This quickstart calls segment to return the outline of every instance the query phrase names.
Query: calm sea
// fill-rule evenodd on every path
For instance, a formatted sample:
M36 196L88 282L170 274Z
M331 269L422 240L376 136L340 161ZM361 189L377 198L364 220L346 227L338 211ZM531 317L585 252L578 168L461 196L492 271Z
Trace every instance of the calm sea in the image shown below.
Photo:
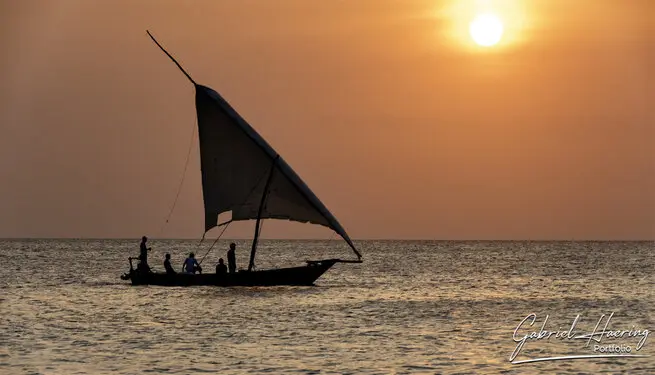
M118 278L128 267L126 257L137 255L139 239L129 240L0 240L0 373L4 374L279 373L334 373L355 374L424 373L459 374L553 374L608 373L655 374L655 336L647 337L644 330L655 330L655 244L651 242L481 242L359 241L364 264L337 264L312 287L234 288L195 287L187 288L133 287ZM263 241L258 252L258 268L300 265L306 260L351 255L341 241L326 241ZM200 259L211 244L192 241L154 241L150 264L160 269L164 253L169 252L178 271L187 252L194 251ZM523 336L543 330L560 331L565 333L525 342L514 361L565 356L601 355L616 350L641 357L574 359L514 364L509 360ZM220 255L225 256L227 241L220 241L202 265L211 269ZM238 241L238 265L247 264L249 242ZM593 341L566 337L593 333L598 324ZM533 313L537 315L533 326L519 323ZM626 331L621 338L606 337L616 331Z

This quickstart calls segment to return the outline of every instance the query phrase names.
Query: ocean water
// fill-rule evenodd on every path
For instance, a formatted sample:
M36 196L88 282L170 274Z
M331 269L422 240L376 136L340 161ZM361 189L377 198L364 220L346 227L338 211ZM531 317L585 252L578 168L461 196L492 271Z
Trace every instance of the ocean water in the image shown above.
M312 287L232 288L198 287L183 288L133 287L118 277L128 269L126 257L137 254L140 240L0 240L0 374L193 374L197 373L402 374L559 374L604 373L655 374L655 336L649 337L644 330L655 330L655 242L478 242L362 241L357 243L364 256L364 264L337 264ZM263 241L258 252L258 268L300 265L304 260L351 256L342 242L334 241ZM600 319L613 313L606 331L629 330L620 338L595 335L595 340L548 337L526 342L514 360L604 354L611 349L649 357L630 357L554 360L516 364L509 361L522 336L541 331L545 319L545 331L573 331L578 335L591 334ZM178 271L187 252L194 251L200 259L211 243L153 240L150 264L160 270L164 252L171 252ZM224 257L228 241L220 241L202 265L211 269L220 255ZM238 263L247 264L249 242L238 241ZM535 325L519 324L532 313L536 314ZM595 332L603 332L604 319Z

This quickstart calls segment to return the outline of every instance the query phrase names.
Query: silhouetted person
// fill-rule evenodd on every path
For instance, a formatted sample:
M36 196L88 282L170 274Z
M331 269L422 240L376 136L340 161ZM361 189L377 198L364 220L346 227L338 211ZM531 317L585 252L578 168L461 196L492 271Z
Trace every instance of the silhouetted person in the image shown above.
M195 274L196 270L197 271L201 273L201 268L195 257L194 253L190 253L188 257L185 260L182 267L182 271L188 273Z
M146 236L143 236L142 239L140 246L140 254L139 259L147 265L147 263L148 251L152 250L146 246L147 239L148 240Z
M165 256L164 267L166 271L167 274L176 274L176 272L173 268L171 264L170 259L171 257L169 253L168 252Z
M224 263L224 262L223 258L220 258L217 265L216 266L216 274L219 276L225 276L227 273L227 267Z
M152 272L149 266L146 262L141 259L140 259L138 263L136 268L138 273L148 273Z
M230 273L235 273L236 271L236 259L235 252L236 244L231 242L230 247L230 248L227 253L228 264L228 268Z

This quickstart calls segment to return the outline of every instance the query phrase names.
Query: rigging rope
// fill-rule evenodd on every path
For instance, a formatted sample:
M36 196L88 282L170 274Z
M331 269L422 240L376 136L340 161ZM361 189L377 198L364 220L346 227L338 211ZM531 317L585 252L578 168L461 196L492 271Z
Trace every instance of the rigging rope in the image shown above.
M191 152L193 148L194 144L195 134L197 126L195 122L193 124L191 137L186 157L185 163L180 182L178 186L176 194L172 205L167 216L158 233L157 237L161 237L163 232L164 228L169 221L175 208L180 195L181 191L188 167Z
M219 235L212 244L199 263L200 265L202 262L212 249L217 242L221 237L226 230L229 225L233 220L231 218L229 221L216 225L221 226L225 224L225 226ZM244 201L239 207L243 206L248 200L248 199L259 185L263 178L264 178L265 174L260 177L257 183L253 186L246 197ZM206 232L204 232L200 241L197 246L199 247L202 243L205 238ZM260 225L260 233L261 229L262 225Z
M327 245L329 246L329 245L334 238L335 238L336 232L332 231L331 235L330 236L327 241Z
M210 247L202 258L199 263L200 265L204 260L206 256L207 256L214 246L218 241L226 230L227 228L231 222L231 221L225 225L223 229L219 235L214 241Z

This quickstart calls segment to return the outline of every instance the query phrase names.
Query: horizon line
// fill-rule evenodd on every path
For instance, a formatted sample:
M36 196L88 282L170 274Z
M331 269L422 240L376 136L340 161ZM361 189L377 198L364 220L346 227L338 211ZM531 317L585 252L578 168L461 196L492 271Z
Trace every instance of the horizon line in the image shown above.
M447 239L425 238L359 238L352 241L423 241L446 242L655 242L655 238L649 239L571 239ZM134 237L0 237L0 240L140 240L140 236ZM287 241L324 241L328 242L337 241L341 242L341 239L335 238L260 238L260 240ZM194 237L148 237L149 240L170 240L193 241L200 241L200 238ZM253 240L249 237L234 237L232 238L223 238L223 240ZM204 237L203 241L216 240L216 237Z

